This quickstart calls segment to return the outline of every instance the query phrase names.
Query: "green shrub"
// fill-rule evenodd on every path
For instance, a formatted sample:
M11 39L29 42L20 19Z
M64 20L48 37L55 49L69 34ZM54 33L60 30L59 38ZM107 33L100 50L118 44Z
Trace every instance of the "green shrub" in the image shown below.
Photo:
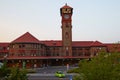
M106 53L98 53L100 54L96 56L91 59L91 61L85 60L80 61L79 64L79 68L71 71L69 72L73 72L77 73L75 72L79 73L79 76L75 76L74 78L76 78L73 80L120 80L120 53L114 53L110 54ZM77 78L82 78L80 79ZM80 77L81 76L83 77Z

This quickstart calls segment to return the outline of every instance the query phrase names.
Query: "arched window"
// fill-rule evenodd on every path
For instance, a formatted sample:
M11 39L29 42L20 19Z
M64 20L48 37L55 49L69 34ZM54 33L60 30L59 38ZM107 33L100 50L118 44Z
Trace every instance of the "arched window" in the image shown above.
M69 33L67 31L65 34L66 39L70 38L69 37Z

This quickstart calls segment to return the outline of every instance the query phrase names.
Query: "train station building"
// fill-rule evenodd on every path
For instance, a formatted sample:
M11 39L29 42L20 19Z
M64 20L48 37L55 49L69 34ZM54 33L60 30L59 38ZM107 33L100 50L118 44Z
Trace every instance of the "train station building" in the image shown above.
M73 65L79 62L79 60L84 59L90 59L98 54L99 52L104 51L108 53L112 52L116 51L115 50L120 52L120 45L111 43L110 44L99 42L101 41L72 41L72 36L75 36L73 35L72 34L72 20L73 8L65 4L64 6L60 8L61 20L61 26L62 40L40 40L33 36L31 33L27 32L23 34L19 37L11 42L7 43L0 43L0 62L2 62L7 61L7 65L11 67L17 64L22 68L23 67L30 68L37 67L50 66L61 65L65 65L70 64L68 65Z

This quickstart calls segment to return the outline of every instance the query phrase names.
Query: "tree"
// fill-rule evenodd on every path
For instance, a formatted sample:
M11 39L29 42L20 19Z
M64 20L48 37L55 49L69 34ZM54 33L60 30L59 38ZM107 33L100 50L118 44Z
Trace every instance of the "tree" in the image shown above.
M0 80L3 79L8 78L6 77L10 74L10 70L11 69L7 68L6 62L3 62L5 63L1 66L0 71Z
M11 68L11 72L8 78L8 80L27 80L27 71L24 69L19 69L18 66L14 66L16 67Z
M106 53L102 52L104 53L101 53L98 55L92 58L91 61L85 60L80 61L79 64L79 68L72 70L72 72L75 72L79 74L79 76L83 76L81 78L79 77L80 79L77 79L78 77L74 77L74 80L120 80L120 53L114 53L110 54Z
M27 73L26 69L20 69L17 65L12 68L8 68L6 65L6 61L3 65L2 67L1 65L0 72L0 80L27 80Z

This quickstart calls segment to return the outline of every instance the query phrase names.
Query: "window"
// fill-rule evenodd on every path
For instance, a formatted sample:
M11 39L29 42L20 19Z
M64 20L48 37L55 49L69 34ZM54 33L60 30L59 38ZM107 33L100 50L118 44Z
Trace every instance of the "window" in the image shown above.
M70 38L69 37L69 33L67 31L65 35L66 39Z
M24 44L20 44L19 47L20 48L24 48L26 46Z

